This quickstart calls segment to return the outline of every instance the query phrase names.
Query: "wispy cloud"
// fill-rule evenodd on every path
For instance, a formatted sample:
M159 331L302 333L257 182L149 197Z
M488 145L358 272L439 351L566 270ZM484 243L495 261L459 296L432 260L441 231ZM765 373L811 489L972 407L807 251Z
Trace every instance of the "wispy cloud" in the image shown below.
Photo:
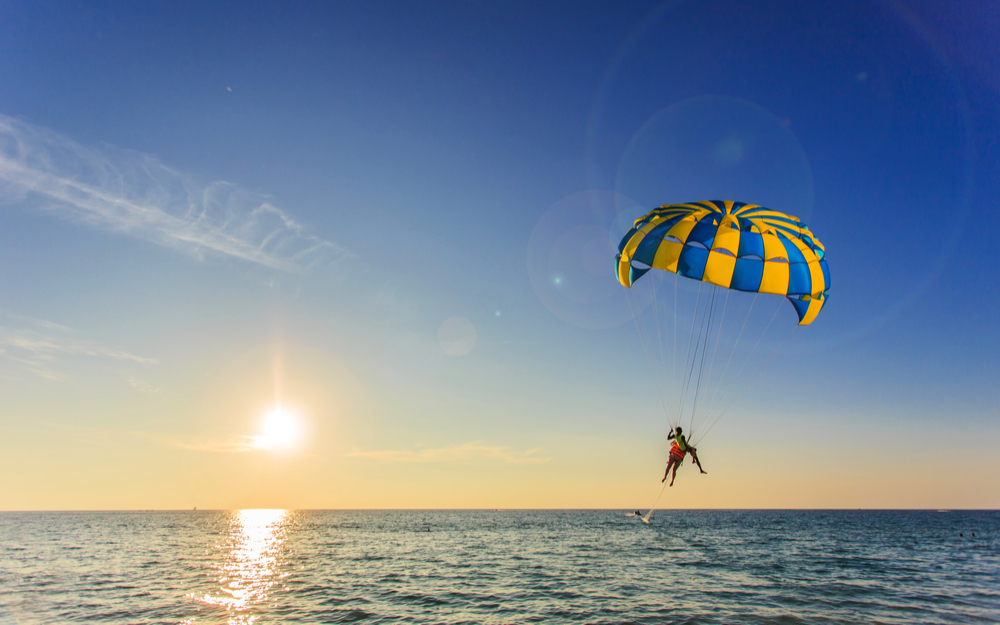
M8 317L17 321L23 322L42 327L51 330L56 330L66 332L70 332L73 330L66 326L49 321L19 315L7 314Z
M22 203L43 209L57 211L73 219L95 226L125 233L200 256L207 253L233 257L284 271L300 271L350 254L342 247L314 236L282 210L271 204L265 196L222 181L205 183L167 167L151 155L109 147L94 149L81 146L65 136L0 114L0 203Z
M155 359L135 355L125 351L101 345L95 342L73 337L71 330L65 326L47 321L11 315L6 315L10 319L21 322L20 328L0 325L0 358L17 364L21 369L47 379L59 379L54 365L62 358L76 356L110 359L145 364L158 364Z
M128 381L131 387L143 393L154 394L158 394L162 392L161 389L143 380L133 377L129 377Z
M148 437L165 446L187 450L214 453L239 453L287 449L294 446L292 442L281 438L264 434L256 435L241 435L219 440L214 440L206 438L183 438L153 435L148 435Z
M264 436L256 435L244 435L228 440L222 441L167 439L161 439L161 442L168 446L186 450L216 453L241 453L255 451L270 450L276 447L274 441Z
M92 436L107 440L109 436L122 437L136 437L163 446L194 451L221 453L235 453L279 449L287 446L265 436L240 436L228 441L213 441L195 438L180 438L160 433L124 428L97 427L73 422L42 422L40 424L56 429L70 431L78 434Z
M351 453L350 456L371 458L384 461L410 463L434 463L485 460L495 460L518 464L533 464L549 462L549 458L534 456L540 449L533 449L523 452L514 452L505 447L484 445L481 441L475 441L452 447L433 449L409 450L393 450L358 452Z

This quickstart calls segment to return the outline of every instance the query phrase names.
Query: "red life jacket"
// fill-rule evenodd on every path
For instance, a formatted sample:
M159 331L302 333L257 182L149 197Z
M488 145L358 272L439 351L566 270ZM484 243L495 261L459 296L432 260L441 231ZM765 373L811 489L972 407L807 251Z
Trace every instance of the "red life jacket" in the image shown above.
M673 441L670 450L670 454L675 457L679 460L683 460L686 455L686 451L682 450L676 441Z

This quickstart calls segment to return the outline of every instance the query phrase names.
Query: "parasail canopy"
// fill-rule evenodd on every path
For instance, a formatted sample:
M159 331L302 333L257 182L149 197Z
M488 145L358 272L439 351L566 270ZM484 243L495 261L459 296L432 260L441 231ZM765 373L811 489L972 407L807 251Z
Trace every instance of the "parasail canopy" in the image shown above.
M740 291L785 295L794 306L801 326L811 324L825 304L830 283L830 273L823 246L798 218L754 204L714 200L660 206L638 219L621 241L617 258L617 277L622 285L629 287L653 267L688 278Z

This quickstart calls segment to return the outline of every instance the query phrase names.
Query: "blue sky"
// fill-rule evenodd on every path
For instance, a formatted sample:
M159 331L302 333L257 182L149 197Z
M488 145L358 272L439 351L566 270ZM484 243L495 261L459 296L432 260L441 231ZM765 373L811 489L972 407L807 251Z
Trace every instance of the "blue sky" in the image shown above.
M997 225L1000 20L985 1L946 8L930 2L718 3L342 3L338 4L8 3L0 12L0 216L0 424L5 430L1 508L287 507L648 507L658 491L665 424L632 320L614 277L560 236L602 228L609 233L659 203L729 198L763 204L804 218L828 250L833 280L830 303L812 326L802 329L701 447L715 483L689 478L675 505L737 507L994 507L998 506L997 271L989 253ZM307 434L294 454L251 448L259 418L275 402L291 405ZM590 279L554 290L542 259L564 253ZM243 474L256 476L235 495L223 486ZM759 458L761 440L781 447L780 457ZM618 197L600 211L593 211L595 197ZM920 481L933 466L941 476Z

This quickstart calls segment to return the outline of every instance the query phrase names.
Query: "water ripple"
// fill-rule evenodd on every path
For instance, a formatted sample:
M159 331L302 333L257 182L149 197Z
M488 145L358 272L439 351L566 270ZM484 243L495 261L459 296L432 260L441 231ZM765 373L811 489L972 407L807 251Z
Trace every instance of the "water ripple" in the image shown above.
M574 623L604 624L721 623L798 624L811 623L1000 623L1000 512L677 511L660 513L649 526L614 511L305 511L271 511L126 513L3 513L0 521L0 624L88 622L93 623L441 623L445 624Z

